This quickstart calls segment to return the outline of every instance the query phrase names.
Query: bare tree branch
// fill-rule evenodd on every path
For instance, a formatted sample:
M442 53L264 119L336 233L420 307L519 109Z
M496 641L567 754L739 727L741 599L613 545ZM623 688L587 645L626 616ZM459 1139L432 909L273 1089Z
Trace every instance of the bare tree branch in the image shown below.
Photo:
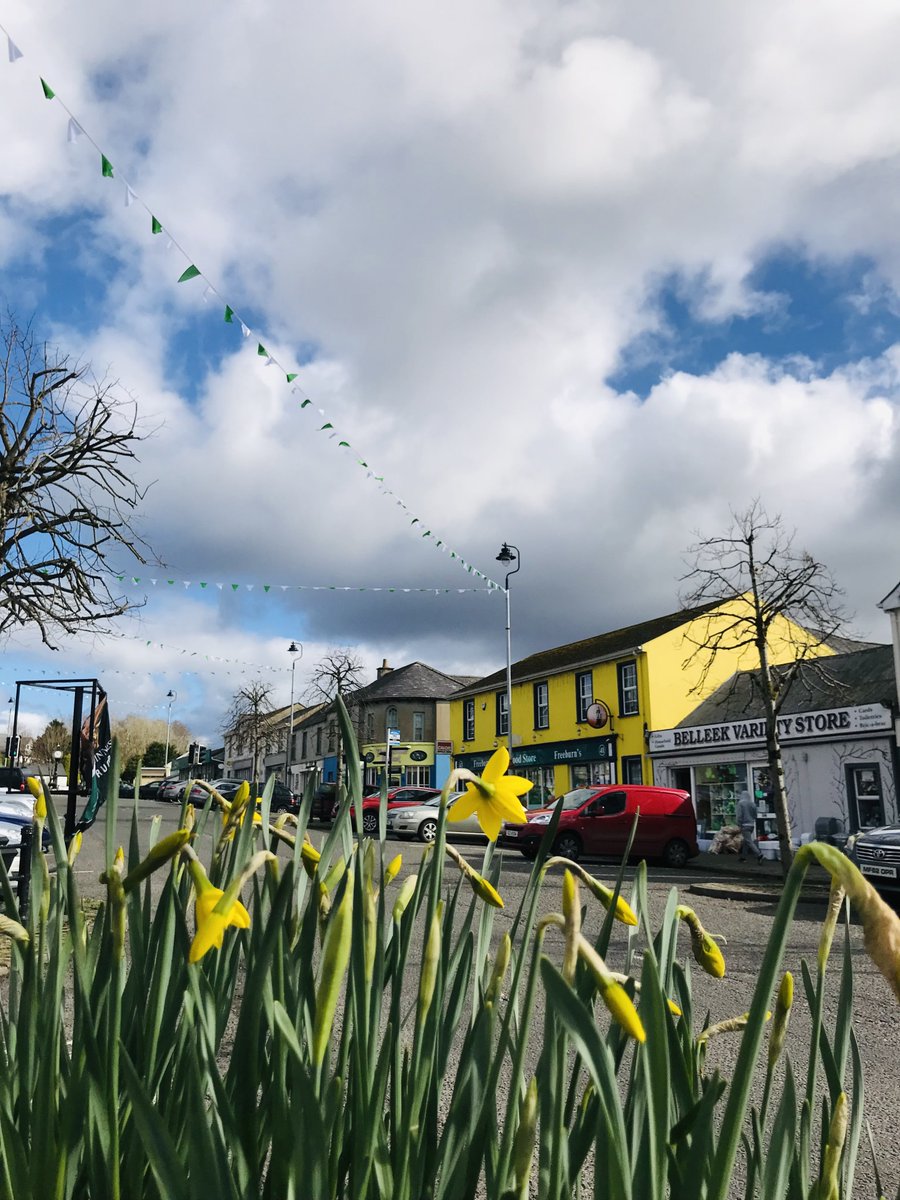
M88 368L74 366L55 350L37 345L30 330L21 328L10 314L0 331L0 439L4 451L0 459L0 633L17 626L37 625L43 641L52 648L54 635L97 629L136 605L111 591L111 554L123 550L142 563L147 547L131 525L143 492L134 481L130 466L136 459L134 447L142 439L136 428L136 406L111 383L94 379Z

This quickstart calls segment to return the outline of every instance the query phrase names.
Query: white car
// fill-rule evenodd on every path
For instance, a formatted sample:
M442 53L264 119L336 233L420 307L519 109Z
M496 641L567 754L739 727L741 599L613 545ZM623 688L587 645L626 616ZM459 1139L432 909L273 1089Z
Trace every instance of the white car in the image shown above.
M387 815L386 831L388 836L403 837L415 837L424 842L432 842L436 835L440 804L440 795L424 803L390 810ZM486 837L474 814L464 820L456 822L447 821L446 828L448 838L457 835ZM450 795L449 801L451 805L463 792L455 792Z

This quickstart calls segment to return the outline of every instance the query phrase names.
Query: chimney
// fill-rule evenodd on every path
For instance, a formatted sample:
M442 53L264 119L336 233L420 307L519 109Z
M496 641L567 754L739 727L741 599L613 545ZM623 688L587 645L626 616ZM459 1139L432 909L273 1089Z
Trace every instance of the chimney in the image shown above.
M386 658L384 658L381 667L378 668L376 672L376 679L380 679L385 675L391 672L393 668L388 665Z

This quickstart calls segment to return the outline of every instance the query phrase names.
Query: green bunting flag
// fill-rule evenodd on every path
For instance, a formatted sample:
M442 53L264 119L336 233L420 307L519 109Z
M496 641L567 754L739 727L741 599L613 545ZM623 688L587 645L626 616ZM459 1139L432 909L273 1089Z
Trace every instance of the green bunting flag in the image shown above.
M226 306L224 316L224 321L227 323L233 323L234 313L230 306Z
M286 373L286 381L289 383L293 382L298 376L298 373L294 372L295 373Z
M153 235L161 233L163 229L161 224L156 217L151 214L151 231Z
M323 431L327 429L333 429L333 423L327 422L320 427L320 431Z
M301 408L304 408L312 404L311 399L307 398L301 402Z
M179 283L186 282L201 275L199 268L195 265L192 264L183 271L178 280Z
M102 176L108 178L112 178L114 174L113 166L112 165L105 155L101 154L101 162Z
M260 343L258 343L258 348L257 352L258 356L263 357L269 357L268 353L265 347Z
M46 99L51 100L56 96L54 92L43 78L40 79L43 92Z

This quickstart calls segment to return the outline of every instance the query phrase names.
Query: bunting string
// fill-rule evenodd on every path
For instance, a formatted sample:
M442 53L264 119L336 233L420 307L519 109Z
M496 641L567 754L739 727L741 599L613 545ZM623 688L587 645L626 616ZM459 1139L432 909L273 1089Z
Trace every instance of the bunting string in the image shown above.
M124 586L174 588L181 587L185 589L195 586L202 590L213 589L224 592L250 592L257 590L266 594L291 591L370 592L380 592L396 594L431 594L435 595L476 593L490 594L503 589L493 582L487 587L441 587L367 586L324 584L267 584L211 581L120 575L114 575L114 579Z
M410 530L458 563L468 574L485 582L490 590L503 590L501 585L482 572L451 547L420 519L358 450L337 430L324 409L316 404L303 387L299 370L286 368L266 347L264 335L256 333L195 262L193 257L157 217L132 184L113 164L81 122L43 78L39 77L42 94L46 100L59 105L67 117L67 143L76 144L85 139L99 155L101 177L118 181L123 188L124 205L129 208L141 208L148 218L151 238L164 234L167 248L175 248L186 264L177 279L177 284L187 284L199 279L203 287L202 298L207 304L212 296L219 302L225 322L238 328L243 338L256 342L256 356L267 367L277 367L291 391L298 399L300 409L308 413L316 423L318 433L327 434L327 440L336 442L336 448L350 455L369 480L378 486L380 492L392 499L409 520ZM0 23L0 30L7 39L9 63L15 64L25 56L4 26ZM431 591L436 589L344 588L319 587L308 590Z

